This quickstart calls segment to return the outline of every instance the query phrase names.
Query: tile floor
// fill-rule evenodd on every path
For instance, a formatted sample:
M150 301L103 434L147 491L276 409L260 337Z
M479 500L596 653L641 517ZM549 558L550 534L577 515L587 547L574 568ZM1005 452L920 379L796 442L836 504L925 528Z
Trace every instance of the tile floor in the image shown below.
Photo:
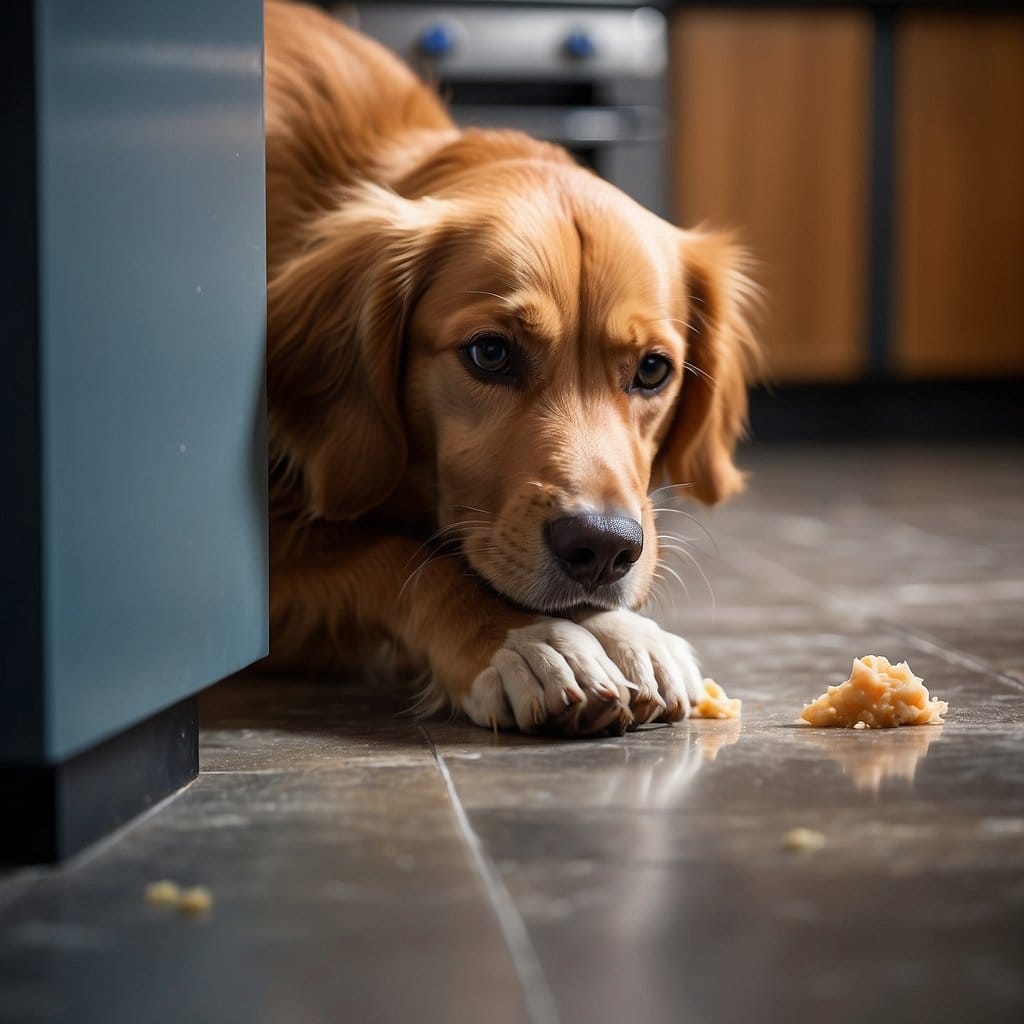
M687 518L666 515L662 523L694 540L708 583L691 565L675 565L687 585L662 594L659 615L698 646L707 671L745 702L742 723L694 722L585 743L489 734L468 725L403 717L409 693L391 682L368 685L238 678L217 686L203 698L202 773L196 782L144 820L57 871L22 871L0 880L0 1021L7 1022L513 1022L1021 1021L1024 1011L1024 448L816 449L750 451L751 492L724 509L698 514L707 534ZM846 675L852 656L872 652L906 660L951 707L945 727L884 732L820 732L795 724L801 704ZM211 886L217 903L207 916L189 919L143 902L144 883L165 877ZM827 844L818 854L783 850L782 835L795 825L820 829Z

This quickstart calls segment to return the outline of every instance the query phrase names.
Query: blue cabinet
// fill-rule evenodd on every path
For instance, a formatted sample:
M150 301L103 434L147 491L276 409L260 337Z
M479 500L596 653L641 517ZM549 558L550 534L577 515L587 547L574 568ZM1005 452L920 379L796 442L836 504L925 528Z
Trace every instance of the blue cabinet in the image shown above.
M9 314L0 379L0 426L4 498L14 523L0 531L4 579L0 610L0 740L6 793L17 789L15 772L58 772L267 652L266 459L264 392L265 222L262 84L262 4L257 0L182 0L169 6L100 0L39 0L13 4L0 17L18 55L3 73L5 138L16 137L0 181L16 207L4 210L3 307Z

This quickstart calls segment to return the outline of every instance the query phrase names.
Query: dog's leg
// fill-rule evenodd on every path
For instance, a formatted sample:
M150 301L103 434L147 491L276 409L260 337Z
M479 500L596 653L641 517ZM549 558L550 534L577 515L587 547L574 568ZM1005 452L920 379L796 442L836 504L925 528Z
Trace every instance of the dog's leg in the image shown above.
M672 720L685 716L691 699L699 698L700 676L687 644L632 612L597 613L581 623L527 613L504 602L478 582L458 555L428 558L415 542L401 537L371 536L353 531L350 542L332 550L329 556L276 567L272 572L271 619L271 664L296 667L324 663L322 646L329 645L338 669L345 667L348 638L389 635L429 667L432 684L452 706L481 726L582 734L617 732L656 718Z
M346 651L359 647L366 638L392 637L416 659L428 665L456 703L502 642L508 630L532 624L536 617L513 608L482 588L471 575L460 557L431 554L413 540L399 536L377 535L354 529L338 529L320 550L271 565L271 667L297 669L332 661L337 669L346 667Z

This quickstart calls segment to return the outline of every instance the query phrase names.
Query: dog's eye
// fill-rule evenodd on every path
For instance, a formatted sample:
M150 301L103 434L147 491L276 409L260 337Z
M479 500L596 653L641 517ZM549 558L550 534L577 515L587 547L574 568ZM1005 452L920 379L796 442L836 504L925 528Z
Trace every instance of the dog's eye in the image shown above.
M654 354L649 354L640 362L631 385L631 390L638 390L653 392L659 389L670 376L672 368L670 363L665 357Z
M512 355L511 344L505 336L497 333L483 332L473 338L464 350L472 366L486 375L507 375L511 374Z

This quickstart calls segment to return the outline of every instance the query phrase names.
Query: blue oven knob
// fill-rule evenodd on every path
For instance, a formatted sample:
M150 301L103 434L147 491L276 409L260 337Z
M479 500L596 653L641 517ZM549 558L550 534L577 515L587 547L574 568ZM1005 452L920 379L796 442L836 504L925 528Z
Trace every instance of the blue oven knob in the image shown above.
M569 56L575 59L582 60L594 56L597 48L593 37L584 30L574 30L566 37L563 46L564 52Z
M436 58L446 56L454 50L456 43L455 35L451 28L443 23L434 23L423 30L418 39L418 51L425 56Z

